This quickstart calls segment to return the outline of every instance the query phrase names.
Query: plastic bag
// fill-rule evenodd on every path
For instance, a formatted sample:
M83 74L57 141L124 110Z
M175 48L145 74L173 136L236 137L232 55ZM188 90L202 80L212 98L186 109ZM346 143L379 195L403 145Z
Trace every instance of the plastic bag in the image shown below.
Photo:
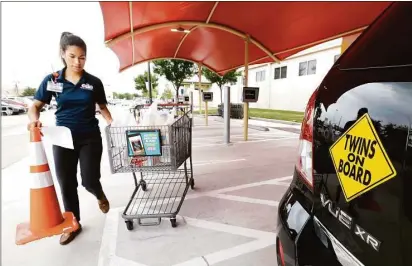
M143 113L142 121L140 124L140 126L155 126L157 121L158 117L157 103L155 101L148 109L147 111Z
M142 118L141 122L138 126L160 126L171 125L174 121L175 111L170 112L166 110L158 110L158 106L156 102L155 102L143 113L142 114Z
M133 113L128 112L123 109L116 107L115 107L111 109L111 112L113 120L112 126L114 127L129 126L136 126L136 124Z

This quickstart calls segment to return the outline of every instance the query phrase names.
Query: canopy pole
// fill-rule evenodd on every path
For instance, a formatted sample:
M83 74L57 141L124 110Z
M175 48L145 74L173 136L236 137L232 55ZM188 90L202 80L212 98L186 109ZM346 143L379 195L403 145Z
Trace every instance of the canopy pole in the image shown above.
M153 102L152 95L152 91L151 76L150 61L148 61L148 85L149 89L148 87L149 93L149 101L151 105Z
M190 105L191 121L191 126L194 127L194 114L193 116L194 107L193 109L194 103L194 92L192 91L190 91Z
M225 144L229 144L230 142L230 114L231 116L230 107L230 86L225 86L224 91L224 109L223 113L224 119L224 140Z
M201 81L201 69L202 67L200 63L198 63L198 80L199 80L198 84L199 100L199 113L201 116L202 110L202 98Z
M249 37L247 34L245 41L245 66L244 71L245 75L244 86L247 87L248 85L248 80L249 60ZM247 141L248 139L248 129L249 109L249 103L245 101L244 106L244 141Z

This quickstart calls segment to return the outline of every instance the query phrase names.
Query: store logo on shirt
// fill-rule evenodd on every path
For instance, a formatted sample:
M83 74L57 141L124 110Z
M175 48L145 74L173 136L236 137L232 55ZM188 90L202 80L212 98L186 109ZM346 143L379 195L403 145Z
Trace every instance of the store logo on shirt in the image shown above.
M93 86L87 83L86 84L82 84L81 87L81 89L84 89L92 91L93 90Z

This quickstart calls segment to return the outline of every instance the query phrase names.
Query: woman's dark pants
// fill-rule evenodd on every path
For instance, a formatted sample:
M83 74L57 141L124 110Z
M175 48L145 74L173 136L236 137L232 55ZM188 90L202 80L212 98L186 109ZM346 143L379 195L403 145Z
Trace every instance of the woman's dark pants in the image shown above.
M100 172L102 153L102 139L99 131L98 135L97 133L78 135L73 135L73 140L74 150L68 149L58 146L53 146L53 151L56 173L62 195L64 205L66 212L72 212L78 221L80 221L80 214L79 201L77 189L78 185L77 178L77 166L79 161L82 184L86 190L93 194L97 199L101 199L103 195L102 186L100 182L101 172Z

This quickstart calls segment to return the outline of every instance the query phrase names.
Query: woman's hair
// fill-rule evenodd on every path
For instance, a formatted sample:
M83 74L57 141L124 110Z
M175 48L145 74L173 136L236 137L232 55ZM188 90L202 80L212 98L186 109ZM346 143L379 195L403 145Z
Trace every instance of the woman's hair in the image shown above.
M67 49L68 46L75 46L79 47L84 50L85 54L87 53L87 47L85 42L80 37L69 32L64 32L61 34L60 43L60 51L64 53ZM63 63L66 67L66 63L64 59L62 58Z

